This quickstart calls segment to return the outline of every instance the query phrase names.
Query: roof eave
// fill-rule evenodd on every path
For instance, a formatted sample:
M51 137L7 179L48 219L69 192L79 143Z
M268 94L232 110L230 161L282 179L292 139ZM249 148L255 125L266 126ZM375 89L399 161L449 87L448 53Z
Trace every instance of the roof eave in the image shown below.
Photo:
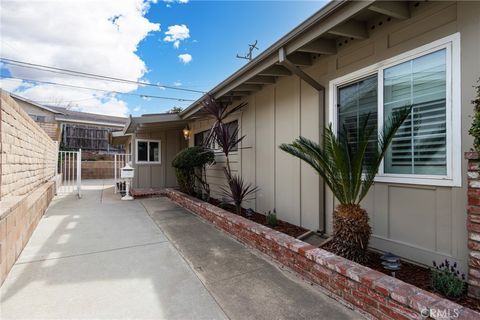
M208 96L212 96L218 98L243 83L250 77L267 68L279 62L278 52L281 48L285 48L286 53L291 54L307 43L339 24L347 20L356 13L366 8L372 4L375 0L361 1L353 1L341 0L339 1L332 1L314 14L276 42L254 59L248 63L194 102L179 114L181 118L186 119L190 117L202 108L201 102ZM318 28L314 25L323 22L321 21L338 12L340 15L328 23L324 23L323 28ZM299 37L305 32L309 34L304 37ZM347 4L346 10L339 12Z

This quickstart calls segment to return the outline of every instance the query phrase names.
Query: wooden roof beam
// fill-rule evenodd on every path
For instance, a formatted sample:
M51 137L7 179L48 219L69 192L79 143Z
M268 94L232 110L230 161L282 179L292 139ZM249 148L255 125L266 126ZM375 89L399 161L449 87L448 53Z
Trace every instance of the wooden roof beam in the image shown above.
M311 66L312 64L312 60L310 54L311 53L301 52L295 52L289 55L288 56L288 60L292 63L297 66Z
M242 84L238 86L233 90L236 91L259 91L262 89L262 85L256 84Z
M274 65L260 72L259 75L264 76L288 76L292 74L289 70L284 67L280 65Z
M368 37L367 27L366 27L365 23L354 20L350 20L337 26L328 31L328 33L340 36L356 39L367 39Z
M228 102L226 103L231 102L238 101L242 100L242 97L232 96L224 95L226 96L223 96L217 99L218 101L223 102Z
M319 54L324 54L328 55L332 54L336 54L337 50L336 49L336 45L335 40L325 39L323 39L319 38L309 43L298 49L298 51Z
M410 18L410 14L407 2L403 1L377 1L367 8L370 10L393 18L404 20Z
M251 95L253 93L250 91L238 91L234 90L236 91L231 91L231 92L227 94L227 96L232 95L232 96L236 96L243 97Z
M309 84L315 89L318 91L325 91L325 88L313 78L305 72L298 66L290 60L289 56L287 56L284 48L280 48L278 52L279 59L279 63L290 70L293 74L297 75L299 78L303 80Z
M271 84L275 83L275 77L269 76L255 76L244 82L247 84Z

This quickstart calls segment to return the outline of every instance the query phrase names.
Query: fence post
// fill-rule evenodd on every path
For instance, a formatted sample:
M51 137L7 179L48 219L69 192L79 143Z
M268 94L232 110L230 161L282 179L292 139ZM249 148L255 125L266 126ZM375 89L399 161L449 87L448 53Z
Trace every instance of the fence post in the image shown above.
M118 193L117 192L117 154L114 154L114 194Z
M77 154L77 185L78 197L81 198L81 170L82 152L80 148Z

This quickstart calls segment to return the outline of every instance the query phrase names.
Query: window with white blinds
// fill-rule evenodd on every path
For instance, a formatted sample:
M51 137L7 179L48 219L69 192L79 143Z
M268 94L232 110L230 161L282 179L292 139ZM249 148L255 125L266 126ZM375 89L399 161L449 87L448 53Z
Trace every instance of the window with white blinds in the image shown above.
M341 77L330 82L330 120L338 135L346 130L354 149L358 135L358 131L366 114L370 114L371 118L368 125L382 128L384 124L396 111L405 106L412 106L412 111L410 115L395 135L377 175L376 181L451 186L461 186L461 154L460 33L441 39ZM370 149L374 150L378 137L372 138Z
M384 80L383 84L384 96L384 119L391 117L393 112L406 105L412 105L413 109L409 117L398 131L393 140L385 159L384 173L405 174L447 175L447 156L446 91L446 48L397 65L384 70Z
M338 122L338 134L347 134L352 150L356 151L356 145L358 144L359 130L369 114L367 128L374 128L376 132L377 125L377 74L369 77L361 79L355 82L339 87L337 92L338 96L337 98ZM377 136L373 134L367 147L366 158L366 163L370 162L376 146Z

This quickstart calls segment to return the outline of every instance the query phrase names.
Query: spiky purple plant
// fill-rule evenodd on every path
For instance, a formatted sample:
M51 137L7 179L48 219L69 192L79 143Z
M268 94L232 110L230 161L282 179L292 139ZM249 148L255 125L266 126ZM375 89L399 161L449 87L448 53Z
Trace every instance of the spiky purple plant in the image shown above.
M250 183L246 183L241 176L229 173L226 168L224 168L228 183L229 188L223 187L221 188L224 198L227 199L225 202L234 204L238 215L242 215L242 209L241 204L245 201L252 200L251 195L255 193L259 188L255 187Z

